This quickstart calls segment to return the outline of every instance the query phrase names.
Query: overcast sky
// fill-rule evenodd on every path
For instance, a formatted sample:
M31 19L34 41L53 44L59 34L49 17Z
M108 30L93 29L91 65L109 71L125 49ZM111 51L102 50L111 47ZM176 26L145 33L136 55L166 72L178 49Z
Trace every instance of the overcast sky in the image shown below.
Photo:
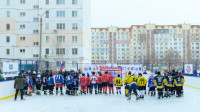
M150 22L159 25L163 24L166 25L181 24L185 22L185 23L194 24L199 24L200 26L200 0L91 0L92 4L91 3L92 21L92 27L106 27L111 25L115 26L124 27L129 27L132 25L142 25Z

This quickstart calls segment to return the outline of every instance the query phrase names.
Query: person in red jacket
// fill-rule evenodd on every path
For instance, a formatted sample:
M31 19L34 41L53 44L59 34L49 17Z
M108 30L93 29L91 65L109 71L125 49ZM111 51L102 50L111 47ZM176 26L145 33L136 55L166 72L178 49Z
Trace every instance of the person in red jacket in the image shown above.
M109 89L109 94L111 94L111 90L114 95L113 81L114 83L114 77L111 72L108 76Z
M90 76L88 72L87 77L87 93L91 93L91 85Z
M103 91L104 94L107 94L107 90L108 80L108 72L106 70L105 74L102 75L102 79Z
M82 93L86 94L86 90L87 82L87 78L86 78L84 73L83 72L82 77L80 77L81 91L81 95Z
M98 80L98 93L102 94L102 75L103 74L99 73Z

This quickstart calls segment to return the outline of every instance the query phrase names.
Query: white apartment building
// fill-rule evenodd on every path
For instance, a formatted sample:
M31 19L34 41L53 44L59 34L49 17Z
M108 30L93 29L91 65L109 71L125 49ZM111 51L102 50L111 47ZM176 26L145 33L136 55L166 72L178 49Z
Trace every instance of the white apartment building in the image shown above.
M90 22L90 0L1 0L0 11L0 37L1 41L0 50L1 53L0 58L26 59L31 60L39 60L40 36L40 18L42 17L43 24L42 25L42 60L47 61L62 61L66 63L72 63L69 69L72 69L76 67L76 63L86 63L91 62L91 38L90 33L91 29Z

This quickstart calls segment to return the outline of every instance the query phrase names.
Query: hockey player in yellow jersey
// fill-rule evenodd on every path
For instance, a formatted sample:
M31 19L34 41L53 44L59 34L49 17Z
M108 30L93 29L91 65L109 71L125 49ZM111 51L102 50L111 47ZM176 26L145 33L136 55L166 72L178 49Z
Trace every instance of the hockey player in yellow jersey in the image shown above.
M161 76L160 72L157 72L157 75L154 79L154 83L157 89L158 93L158 98L159 100L162 96L163 99L163 95L164 81L164 76Z
M116 87L116 93L119 94L117 93L121 94L121 87L123 84L123 82L120 76L120 75L119 73L117 79L116 77L114 83Z
M128 96L129 88L129 87L131 83L131 77L130 79L131 72L129 72L124 81L125 89L125 96Z
M139 98L144 98L144 95L146 87L147 79L143 77L141 73L139 73L139 78L137 80L138 87L139 93Z
M183 87L184 81L185 83L184 77L183 77L181 72L180 71L176 77L175 76L174 82L176 86L176 92L177 96L175 97L181 97L182 94L183 96Z
M132 90L133 92L136 96L136 100L138 100L137 86L137 80L138 78L134 73L132 77L131 75L131 84L129 88L129 90L128 99L126 100L131 100L131 96Z
M165 78L164 80L165 88L165 92L164 96L166 97L170 97L173 93L174 83L174 78L169 72L168 74Z

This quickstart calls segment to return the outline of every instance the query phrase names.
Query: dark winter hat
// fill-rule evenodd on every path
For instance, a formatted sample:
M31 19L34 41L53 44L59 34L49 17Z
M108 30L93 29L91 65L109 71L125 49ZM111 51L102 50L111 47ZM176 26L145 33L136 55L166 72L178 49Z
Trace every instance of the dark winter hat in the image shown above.
M82 76L85 76L84 72L83 74L82 72Z
M158 70L157 74L160 75L160 72Z
M131 75L131 71L130 70L128 74Z
M108 74L108 71L106 71L105 74Z
M95 75L95 72L92 72L93 75Z
M20 73L17 75L22 76L22 74Z
M139 73L139 76L142 76L142 73Z
M118 74L118 77L120 77L120 74Z

